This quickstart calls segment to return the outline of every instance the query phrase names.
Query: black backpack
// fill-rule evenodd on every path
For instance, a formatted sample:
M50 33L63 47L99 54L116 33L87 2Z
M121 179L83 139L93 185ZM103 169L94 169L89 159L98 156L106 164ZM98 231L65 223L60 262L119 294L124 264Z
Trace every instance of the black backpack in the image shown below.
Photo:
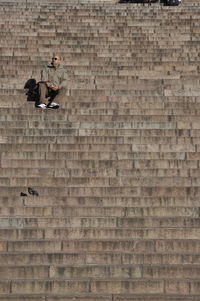
M29 79L25 84L24 89L26 89L27 101L30 101L37 102L39 98L39 91L38 87L39 87L35 79Z

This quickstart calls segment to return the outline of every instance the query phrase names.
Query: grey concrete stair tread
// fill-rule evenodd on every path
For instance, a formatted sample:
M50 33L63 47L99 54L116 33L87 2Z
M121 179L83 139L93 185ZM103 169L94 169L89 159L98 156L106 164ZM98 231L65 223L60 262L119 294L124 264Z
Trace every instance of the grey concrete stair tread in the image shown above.
M140 207L144 208L153 206L158 207L160 206L164 208L169 207L173 208L174 207L178 208L181 207L190 208L191 206L194 208L198 208L199 204L199 200L198 197L189 198L185 197L164 197L166 198L158 197L125 197L125 195L122 199L119 197L82 197L84 196L76 197L57 197L57 204L55 204L55 198L50 196L46 197L45 196L41 196L37 198L30 196L27 198L21 198L17 195L13 195L11 200L9 196L1 196L0 201L1 207L8 208L12 212L11 208L16 207L20 207L24 206L29 207L41 207L42 203L42 207L55 206L67 206L73 208L77 206L80 208L85 207L93 207L91 206L100 207L110 207L114 206L118 208L119 207ZM2 217L6 217L6 215L2 215ZM25 189L24 192L28 192Z
M50 218L52 217L57 218L75 217L86 218L91 217L104 218L102 217L124 218L126 217L130 219L137 218L155 218L159 215L167 217L172 219L177 217L178 218L193 218L194 220L199 218L198 213L198 207L196 207L191 205L186 207L176 206L176 205L169 207L148 207L146 204L146 207L129 207L125 208L121 206L115 207L109 206L111 207L106 206L96 207L96 212L91 206L86 206L78 208L69 206L62 206L58 204L46 205L41 206L41 203L36 206L28 202L28 197L24 198L26 206L1 207L1 219L6 218L9 214L11 221L15 218L39 218L43 216Z
M128 301L132 300L143 301L147 300L149 301L153 301L157 300L162 301L192 301L190 300L198 301L198 296L193 295L184 297L180 297L180 296L175 294L171 295L166 295L164 296L159 294L150 296L148 295L144 295L143 297L140 295L134 294L136 295L127 294L122 296L119 295L111 297L111 296L103 294L96 295L92 294L86 296L82 295L82 296L75 294L69 294L68 296L64 295L47 295L46 298L47 301L69 301L73 298L76 301L100 301L98 300L105 301ZM5 294L5 298L0 296L0 300L5 300L19 301L23 300L22 301L26 300L31 301L43 301L44 297L37 297L37 295L26 295L14 294L13 297L9 297L11 296ZM110 298L114 298L113 300Z
M58 218L41 218L31 218L23 217L19 218L15 217L11 218L5 218L1 217L0 222L0 229L14 229L12 228L20 229L29 229L33 227L41 229L45 227L49 228L58 229L58 227L79 229L78 228L84 229L91 228L97 228L101 229L111 227L109 228L114 228L118 227L121 229L128 229L134 227L135 229L139 229L148 228L148 229L161 228L169 229L174 228L195 228L199 227L200 222L200 218L195 218L192 216L183 217L185 216L181 216L177 217L159 217L161 218L153 217L125 217L121 218L97 217L93 218L85 217L76 218L78 217Z
M72 114L69 111L69 115L66 113L62 115L54 115L53 117L48 115L44 117L44 115L30 115L25 116L23 115L3 116L0 118L1 122L1 127L12 127L19 128L23 127L36 128L63 128L70 127L75 128L84 126L86 124L93 126L94 122L98 125L103 124L107 125L112 124L123 123L128 126L135 123L136 124L140 122L146 123L150 123L154 124L155 122L162 123L184 122L186 126L189 121L191 126L193 126L199 121L200 115L173 115L167 114L161 115L158 109L158 115L144 115L144 111L141 115L134 114L136 115L123 114L125 115L120 115L115 111L113 115L111 115L111 110L110 115L106 115L106 109L104 115L94 115L83 112L84 113L79 115L77 114ZM74 115L74 119L72 116Z
M81 159L79 160L68 161L67 159L60 159L55 161L54 158L46 160L37 160L39 159L34 160L28 159L30 160L20 159L22 160L14 159L6 159L2 160L2 168L52 168L59 169L65 167L66 169L71 168L90 168L88 169L95 168L95 169L102 168L106 168L119 169L126 164L127 169L137 168L135 169L145 169L144 174L145 174L147 169L147 173L148 175L148 170L157 169L161 167L164 169L182 170L192 169L195 176L195 169L198 169L198 161L194 160L184 160L184 158L172 159L166 159L162 160L160 159L154 160L143 158L136 158L135 160L133 156L130 158L124 159L120 161L116 160L103 159L101 160L90 160L90 159L82 161ZM129 171L124 175L126 176L129 174L131 177L131 173ZM162 184L165 186L169 186L173 187L173 184L167 185ZM111 186L108 182L107 187ZM198 178L198 172L196 172L197 176ZM190 187L189 183L187 186Z
M77 196L87 196L92 197L90 196L106 197L115 196L128 197L133 196L135 197L141 194L144 196L159 196L161 197L165 195L169 197L169 196L174 197L178 195L184 197L190 196L195 197L199 196L200 191L198 186L194 187L185 186L181 188L181 186L177 187L171 186L158 187L160 186L154 187L142 186L138 189L137 185L134 187L128 186L123 188L118 186L114 187L107 186L103 187L85 187L75 186L71 187L71 186L65 188L61 187L58 188L49 186L50 187L40 187L40 191L42 196L48 196L54 193L58 197L63 197L67 195L72 196L70 197ZM15 196L20 194L22 188L24 188L23 184L19 185L21 186L3 187L1 188L2 196Z
M20 122L28 125L30 122L30 126L35 120L35 125L40 122L46 123L45 127L48 128L48 123L56 121L59 124L72 124L76 125L78 124L83 125L86 123L94 124L94 120L91 118L105 118L105 120L100 121L96 120L98 124L116 124L121 120L114 120L118 118L123 120L121 121L125 123L131 123L142 121L147 123L148 121L154 123L154 119L159 122L166 122L185 121L187 125L187 121L193 122L197 122L199 117L198 113L199 110L197 105L197 113L195 116L193 109L183 106L182 110L174 108L167 108L166 104L166 111L162 114L165 109L161 106L153 110L152 106L157 104L152 103L143 109L139 108L144 104L142 102L139 106L136 102L134 107L132 109L130 103L126 103L120 107L113 103L113 109L110 103L106 109L106 104L99 106L97 102L95 105L87 107L87 103L84 104L74 103L71 108L59 109L53 114L53 110L47 109L42 111L39 109L32 108L27 106L26 108L14 108L4 107L0 110L6 114L0 116L2 124L12 125L12 123L20 125ZM194 103L190 105L194 107ZM13 114L9 113L13 110ZM87 120L80 120L84 118ZM109 120L105 121L107 117ZM148 110L150 114L147 114ZM126 119L126 115L127 117L129 120Z
M141 112L147 112L148 110L151 116L153 111L156 116L156 111L161 112L165 110L164 115L167 115L169 109L173 114L170 115L179 115L178 111L179 112L183 111L186 115L190 116L190 112L194 112L194 105L195 105L198 117L199 111L199 103L194 100L187 103L186 102L182 104L182 108L180 108L180 101L176 100L173 98L167 100L161 104L160 99L152 101L150 95L149 97L145 97L139 101L134 100L136 101L132 104L129 99L131 97L131 93L124 102L122 105L117 104L118 98L114 99L114 96L112 102L106 100L106 96L102 95L97 97L102 97L101 101L90 103L86 99L81 102L73 100L65 103L63 108L59 108L57 112L56 116L67 115L68 111L73 114L73 113L78 115L80 109L80 112L86 112L88 111L91 116L94 110L94 112L107 110L111 112L119 112L127 110L127 115L132 112L141 110ZM11 103L5 104L7 103L2 102L2 112L12 112L11 116L20 114L27 115L48 116L55 115L55 111L51 110L46 110L42 111L34 107L34 103L22 102L21 103L21 99L19 103L14 103L13 108ZM150 103L145 103L144 98ZM85 115L88 113L81 113ZM96 97L94 95L93 99ZM177 114L174 113L177 112ZM159 114L162 115L162 113Z
M48 240L55 241L67 239L107 239L114 238L119 241L121 238L126 239L130 238L135 239L198 239L199 235L199 227L197 228L191 228L183 229L179 228L173 229L175 228L154 228L146 229L142 228L130 229L123 229L103 228L95 229L58 228L55 229L51 228L46 228L44 229L40 228L36 230L35 228L31 229L4 229L0 230L0 234L1 240L7 242L11 241L26 240L33 240L37 239L44 240Z
M198 272L200 267L198 265L191 267L183 266L185 267L177 266L178 267L172 266L168 267L160 265L161 266L153 266L149 267L144 265L142 270L140 266L122 265L118 265L105 265L107 266L101 265L93 265L89 267L79 266L68 266L56 267L42 266L28 267L24 266L1 268L1 273L5 273L1 280L24 281L34 281L43 279L45 281L49 280L49 273L50 275L51 281L72 280L87 280L93 277L92 281L104 279L105 281L112 278L113 281L118 280L127 281L131 279L131 281L138 280L143 272L143 281L152 280L150 277L152 273L156 273L153 279L157 280L158 279L162 280L169 271L170 269L171 275L165 281L172 279L174 276L176 280L184 280L183 273L191 277L190 282L198 280ZM192 272L192 268L196 268L196 273ZM10 274L12 276L10 279Z
M98 152L102 151L109 152L116 152L120 151L122 153L127 152L159 152L161 149L163 152L181 152L183 153L187 151L192 152L199 153L199 144L198 140L193 139L193 145L192 143L192 139L186 139L182 138L176 139L170 138L162 139L162 138L155 140L157 144L156 146L153 142L150 142L152 137L149 137L149 141L147 143L140 141L140 143L137 142L137 139L135 139L135 144L131 141L126 141L122 144L114 144L112 140L106 142L106 140L101 142L99 136L99 141L93 141L94 143L89 146L87 142L83 140L82 142L81 140L75 145L75 140L68 143L64 141L62 144L55 144L45 145L39 141L34 143L26 143L26 142L19 144L13 141L12 145L5 143L1 142L1 151L5 156L4 152L15 153L23 151L24 155L27 152L32 152L32 153L36 150L40 152L46 152L50 153L53 152L59 153L66 152ZM169 145L165 149L164 147L165 143ZM183 141L185 143L185 147L182 146ZM170 145L168 144L170 140Z
M130 253L116 252L83 252L75 252L67 253L69 252L39 253L27 252L25 253L21 252L20 254L17 252L1 253L1 267L7 266L5 267L26 266L33 266L39 264L42 266L48 266L54 264L55 266L62 267L63 263L63 260L65 260L65 265L69 264L71 265L75 264L76 265L80 264L86 267L88 263L89 264L102 265L100 264L109 265L123 264L128 265L138 265L143 264L147 267L152 266L150 265L158 266L162 265L167 267L168 263L170 267L176 266L174 267L194 266L199 265L200 258L199 254L185 254L183 255L178 253L176 254L151 253L147 254L139 252Z
M12 178L8 177L0 177L0 187L12 186L19 187L23 185L31 186L36 186L41 185L38 187L42 188L44 187L59 188L64 186L65 188L70 187L81 187L87 187L88 189L93 186L97 188L109 188L110 186L123 187L125 188L142 186L143 188L148 187L153 187L151 188L160 187L164 188L167 187L198 187L199 185L200 177L194 177L189 180L187 176L177 177L157 176L150 179L147 177L143 177L142 179L138 179L138 177L129 177L131 176L124 177L118 180L118 177L105 177L103 173L93 178L89 176L75 177L56 177L50 180L46 177L42 176L34 177L16 177L12 176Z
M189 143L193 142L198 145L200 140L198 136L189 137L189 133L180 131L176 133L182 135L179 137L167 135L164 137L160 137L157 135L150 136L148 135L140 137L141 136L136 136L132 137L128 136L124 137L123 135L119 136L113 135L111 134L103 137L101 136L90 136L84 135L80 137L74 136L58 136L57 138L49 136L41 136L43 137L35 136L20 136L22 135L14 136L3 136L0 143L7 144L10 151L12 144L21 143L28 144L41 144L45 145L47 143L51 144L57 143L58 147L62 149L62 145L76 143L80 144L80 145L89 143L96 144L104 144L106 145L111 143L119 145L136 143L134 144L143 144L143 145L156 143L161 144L170 144L185 143Z
M199 215L199 150L200 141L199 126L200 100L198 54L200 4L185 0L179 7L165 7L161 5L120 4L115 1L51 1L45 0L33 2L23 0L7 2L0 0L1 32L0 111L0 272L2 280L0 284L0 300L27 301L133 301L170 301L199 300L199 268L200 264ZM45 64L56 50L62 54L68 75L68 90L65 104L58 110L37 110L32 102L28 102L24 85L28 78L39 80L41 66ZM27 186L34 187L39 193L39 197L28 194ZM20 197L21 191L29 195Z
M142 152L142 148L135 151L125 152L115 152L110 149L110 151L104 151L102 154L103 148L102 147L102 151L88 151L88 153L82 151L54 152L53 151L39 152L36 154L33 152L23 152L2 153L1 157L2 163L2 168L12 168L11 163L13 163L13 168L19 167L20 162L22 168L27 167L24 160L30 160L30 163L35 163L37 166L37 163L43 163L40 161L46 160L46 166L53 160L60 160L60 162L63 162L63 168L66 170L60 169L60 176L61 178L68 174L66 169L73 169L73 164L75 169L81 169L81 160L86 163L90 160L90 164L96 165L96 167L102 163L102 167L106 167L106 160L108 167L111 167L121 173L122 177L124 171L124 176L134 177L134 171L129 170L133 168L139 169L143 167L139 165L142 159L146 161L143 168L148 169L158 169L160 167L156 165L160 163L161 168L168 168L173 164L175 160L181 160L186 162L190 165L190 160L194 160L193 170L195 167L195 161L199 155L199 151L198 153L193 149L189 145L188 149L178 151L172 150L167 149L161 156L158 149L150 153L150 151ZM116 163L118 159L121 163L127 166L129 163L129 168L127 167L128 171L121 169L120 163ZM173 169L181 169L181 162L179 167L171 167ZM43 167L41 164L41 168L51 168L49 167L45 166L45 162ZM147 160L156 161L160 162L148 162ZM66 162L66 160L72 160L72 162ZM135 162L131 162L131 160L139 160ZM112 177L117 175L110 173ZM17 164L16 160L19 160L19 164ZM58 163L57 168L61 168ZM52 167L56 168L56 164ZM160 175L161 178L165 175ZM86 169L83 164L82 167ZM186 156L186 151L187 153L187 159ZM91 165L89 168L91 169Z
M52 296L54 297L47 296L46 299L48 301L68 301L72 299L72 298L76 301L87 301L85 300L92 301L100 301L98 300L105 301L112 301L111 297L112 298L115 298L112 300L117 301L128 301L132 300L143 301L147 300L150 301L180 301L189 301L193 300L198 301L198 296L193 295L188 297L188 296L181 297L177 295L166 295L164 296L159 294L150 296L149 295L141 296L136 294L136 295L130 295L119 296L121 295L110 297L109 295L106 296L105 294L99 295L95 295L91 294L89 297L88 294L85 298L83 294L83 296L79 296L76 294L73 295L65 296L64 297L60 296ZM42 298L44 297L31 297L27 295L25 297L18 295L14 295L17 297L11 297L7 295L5 295L8 301L9 300L16 301L27 300L25 299L26 297L28 301L43 301ZM0 297L0 300L3 300L4 297Z
M150 296L148 295L143 296L139 295L129 295L131 294L120 296L121 295L111 297L111 296L103 294L96 295L92 294L86 296L82 295L82 296L75 294L71 295L73 294L67 296L65 295L56 296L58 295L49 296L51 295L46 296L46 301L71 301L73 297L75 301L107 301L128 301L132 300L143 301L149 300L148 301L180 301L198 301L198 296L193 295L184 297L180 297L179 295L166 295L164 296L159 294ZM9 297L11 296L5 294L5 298L0 296L0 300L5 300L20 301L26 301L24 300L33 301L43 301L44 297L38 297L34 295L30 296L25 294L26 295L14 294L13 297Z

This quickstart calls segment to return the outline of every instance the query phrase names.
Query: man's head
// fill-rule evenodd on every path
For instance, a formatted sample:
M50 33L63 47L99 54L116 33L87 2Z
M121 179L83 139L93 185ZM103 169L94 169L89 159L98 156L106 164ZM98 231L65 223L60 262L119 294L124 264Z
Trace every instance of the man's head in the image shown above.
M56 66L60 65L61 61L61 56L56 54L54 54L52 58L52 60L51 64L55 67L58 67Z

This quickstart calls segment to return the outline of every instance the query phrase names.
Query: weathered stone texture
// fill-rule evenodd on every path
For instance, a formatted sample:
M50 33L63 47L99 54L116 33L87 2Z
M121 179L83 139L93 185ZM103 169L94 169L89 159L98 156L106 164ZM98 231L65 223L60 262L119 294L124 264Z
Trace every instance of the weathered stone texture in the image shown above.
M200 212L199 208L200 186L200 146L199 30L200 10L199 1L186 0L178 7L165 7L158 3L151 6L131 3L121 4L114 0L87 0L51 1L0 0L0 220L0 301L200 301L200 275ZM42 110L35 108L33 101L26 101L24 86L28 79L40 80L40 70L51 59L53 52L63 55L67 76L67 89L65 103L57 110ZM28 186L37 189L39 197L28 194ZM20 196L22 191L28 195Z

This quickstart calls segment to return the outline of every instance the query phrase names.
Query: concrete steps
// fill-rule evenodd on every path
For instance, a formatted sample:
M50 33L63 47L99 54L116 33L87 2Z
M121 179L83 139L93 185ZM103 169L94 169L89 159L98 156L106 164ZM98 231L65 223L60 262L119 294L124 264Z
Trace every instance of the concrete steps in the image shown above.
M185 2L178 7L165 7L161 5L119 4L114 1L47 1L33 2L21 0L7 2L0 0L0 59L2 67L0 71L0 255L0 300L27 301L193 301L199 300L200 241L199 180L200 129L199 66L199 3ZM28 79L40 80L40 70L49 60L55 50L62 54L68 77L68 89L65 103L57 110L38 110L32 101L28 102L24 85ZM37 189L39 197L28 194L28 186ZM22 191L28 196L20 196Z

